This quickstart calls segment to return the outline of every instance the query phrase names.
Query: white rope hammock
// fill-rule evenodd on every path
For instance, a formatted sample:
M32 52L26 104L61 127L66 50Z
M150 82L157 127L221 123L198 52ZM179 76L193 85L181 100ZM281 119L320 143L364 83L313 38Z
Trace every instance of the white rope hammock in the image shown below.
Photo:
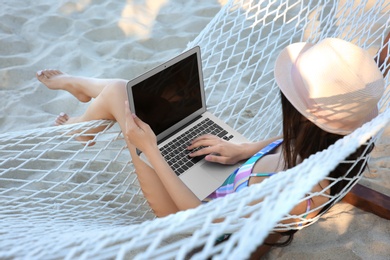
M182 212L159 219L155 218L141 192L122 135L114 122L100 121L0 134L0 258L69 259L77 258L86 259L124 258L145 259L182 259L195 248L203 246L192 258L203 259L212 256L216 259L238 259L247 258L272 230L298 229L311 224L320 217L309 219L288 214L295 205L306 197L316 196L309 191L353 151L372 137L371 142L375 141L390 120L389 88L380 102L380 115L369 123L339 141L328 149L311 157L298 166L283 173L272 176L264 182L227 197L210 202L195 209ZM278 89L273 79L273 62L280 50L292 42L303 41L315 42L326 37L338 37L351 41L364 48L377 50L384 38L386 29L390 24L390 3L386 0L377 0L373 6L367 6L367 1L344 1L275 0L271 1L230 1L188 47L200 45L202 50L203 66L209 109L251 140L258 140L281 133ZM88 129L102 125L107 126L105 130L95 136L93 146L81 145L74 137L87 134ZM277 223L290 218L301 219L302 226ZM218 245L214 245L217 238L224 233L232 233L230 239ZM360 175L349 179L350 183L341 193L346 194L359 179ZM214 224L213 219L226 218L222 223ZM260 199L264 201L249 207L250 202ZM341 197L333 197L329 203L336 203ZM276 26L276 21L282 21L283 26ZM385 84L389 86L389 75Z

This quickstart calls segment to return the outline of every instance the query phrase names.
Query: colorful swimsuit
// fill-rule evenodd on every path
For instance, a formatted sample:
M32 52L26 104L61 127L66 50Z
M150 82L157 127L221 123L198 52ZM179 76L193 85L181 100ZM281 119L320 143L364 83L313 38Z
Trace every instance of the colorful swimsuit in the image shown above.
M225 181L219 188L208 196L204 201L208 201L225 196L232 193L237 192L244 188L248 186L249 178L256 175L252 173L253 168L255 164L259 159L268 154L278 147L282 142L284 140L278 140L271 143L262 149L245 162L242 166L236 169ZM275 173L268 173L264 175L267 177Z
M280 139L269 144L254 155L249 159L240 167L233 172L218 189L205 198L202 202L208 202L214 199L222 197L232 193L237 192L248 186L249 181L250 177L269 177L276 173L252 173L254 166L259 159L268 154L281 145L284 140ZM306 218L307 214L310 209L310 198L307 201L306 215L302 217Z

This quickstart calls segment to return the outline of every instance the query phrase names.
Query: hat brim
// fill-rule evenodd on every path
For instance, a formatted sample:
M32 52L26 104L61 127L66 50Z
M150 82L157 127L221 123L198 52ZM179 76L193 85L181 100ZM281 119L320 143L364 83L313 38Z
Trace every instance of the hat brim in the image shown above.
M312 121L311 116L306 110L306 105L300 96L298 89L300 89L300 86L295 86L294 81L292 77L292 68L295 63L300 55L310 49L314 44L303 42L298 42L290 45L283 49L275 61L274 74L275 79L280 89L285 96L289 101L301 114L307 118Z
M328 132L341 135L347 135L356 129L356 125L351 125L351 127L337 127L337 125L327 124L310 112L307 108L311 106L308 100L307 94L308 94L307 90L305 86L297 85L297 81L293 79L293 75L292 70L300 56L314 46L314 44L302 42L294 43L283 49L275 61L274 76L277 84L284 95L295 108L299 112L306 118L325 131ZM372 110L361 122L362 123L370 121L378 115L378 109L376 105Z

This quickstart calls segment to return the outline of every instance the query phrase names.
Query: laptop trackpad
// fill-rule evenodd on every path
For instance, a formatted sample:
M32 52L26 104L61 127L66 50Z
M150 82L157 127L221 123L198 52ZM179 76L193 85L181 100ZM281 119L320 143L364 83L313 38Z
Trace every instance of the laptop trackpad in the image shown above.
M232 165L224 165L216 163L209 162L205 162L205 163L201 165L202 170L208 173L209 174L221 184L218 185L221 185L227 178L238 166Z
M188 172L180 176L182 180L194 193L199 199L203 199L218 188L237 167L238 166L228 166L209 162L205 162L193 168Z

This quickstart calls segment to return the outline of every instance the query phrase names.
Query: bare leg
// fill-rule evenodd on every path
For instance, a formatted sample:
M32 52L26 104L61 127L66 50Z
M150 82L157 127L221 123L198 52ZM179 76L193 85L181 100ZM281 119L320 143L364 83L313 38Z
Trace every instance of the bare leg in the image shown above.
M114 85L119 82L124 84L125 80L115 79L100 79L85 77L81 77L69 75L58 70L43 70L36 73L36 78L50 89L55 90L63 90L67 91L77 98L80 102L89 102L92 98L96 98L103 90L107 86ZM55 125L71 124L97 119L109 119L116 120L110 116L104 117L97 117L85 120L83 117L69 117L66 113L62 113L55 119ZM87 142L93 139L93 136L79 136L74 138L81 142ZM87 134L91 134L99 132L106 128L103 126L91 130ZM89 145L93 145L95 143L89 143Z
M127 99L126 86L126 81L118 81L113 84L106 86L96 98L91 103L83 115L76 119L80 121L86 121L98 119L107 119L116 120L120 126L122 132L125 132L126 126L126 121L124 105ZM159 209L163 208L164 212L159 212L159 217L171 214L177 212L178 208L169 195L161 181L154 170L141 160L139 158L135 151L134 147L131 143L127 143L138 178L142 190L152 209L157 205Z
M81 97L79 96L93 98L84 93L86 93L95 91L97 95L90 104L83 115L75 117L70 117L66 114L62 113L56 118L55 123L56 125L80 123L95 120L116 120L122 126L124 118L124 103L127 99L126 86L127 81L123 80L103 80L88 78L73 77L62 73L48 78L50 84L55 83L59 86L58 89L63 89L68 91L73 94L78 98ZM82 142L91 141L95 136L87 135L89 136L79 136L75 139ZM104 130L107 126L103 126L88 130L87 134L94 134ZM48 81L44 81L44 85L48 84ZM105 85L102 83L109 83L109 85ZM92 146L94 143L90 143Z
M119 79L101 79L85 77L72 76L62 72L58 70L43 70L36 73L36 78L40 81L50 89L57 90L65 90L69 92L74 96L81 102L89 102L92 98L96 98L101 92L105 86L113 84L118 81L123 81Z
M106 86L118 84L116 83L120 82L124 82L124 80L118 79L100 79L85 77L81 77L69 75L58 70L43 70L38 72L37 72L36 76L38 80L48 87L49 89L56 90L63 90L67 91L77 98L80 102L89 102L92 98L96 98L103 90ZM82 118L74 117L69 117L66 113L62 113L56 118L55 123L57 125L70 124L84 121L88 121Z
M127 99L126 86L127 81L114 79L102 80L98 79L78 77L74 77L63 73L59 71L52 71L45 71L37 75L38 79L50 89L62 89L68 91L80 100L86 101L94 98L87 109L84 114L78 117L69 117L65 114L60 114L56 121L57 124L62 124L75 123L101 119L116 120L124 132L125 128L125 113L124 104ZM163 211L159 211L158 216L160 217L177 212L178 208L169 195L155 171L140 159L136 153L134 148L130 142L128 145L130 152L142 190L153 210L155 204L159 209L163 208ZM102 131L98 128L92 130L90 133Z
M136 149L132 145L128 143L128 147L132 158L133 165L134 165L138 180L141 186L142 191L150 206L154 210L157 206L159 210L154 212L158 217L162 217L178 212L179 210L175 203L173 201L154 170L148 165L141 160L136 153Z

